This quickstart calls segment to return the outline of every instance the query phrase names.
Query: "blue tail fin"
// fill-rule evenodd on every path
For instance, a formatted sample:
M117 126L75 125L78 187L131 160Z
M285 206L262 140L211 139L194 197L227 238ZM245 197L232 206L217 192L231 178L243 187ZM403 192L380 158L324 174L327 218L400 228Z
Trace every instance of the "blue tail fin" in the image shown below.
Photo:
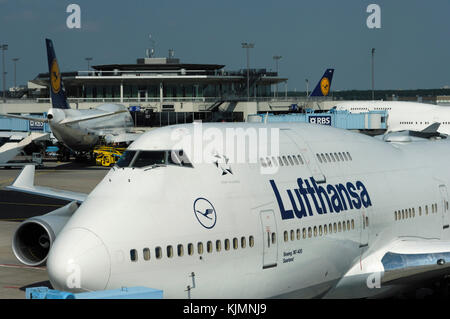
M50 39L46 39L46 43L48 62L50 81L50 91L52 104L53 108L66 109L70 109L66 96L64 88L58 63L56 57L53 44Z
M334 69L327 69L315 88L310 95L310 97L319 96L326 96L329 94L332 80L334 71Z

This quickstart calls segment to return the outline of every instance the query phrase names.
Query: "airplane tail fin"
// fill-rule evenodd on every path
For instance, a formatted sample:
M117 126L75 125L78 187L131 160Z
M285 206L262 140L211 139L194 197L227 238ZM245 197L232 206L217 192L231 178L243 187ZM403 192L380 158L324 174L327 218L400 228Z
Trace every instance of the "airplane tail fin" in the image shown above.
M310 97L325 96L329 95L332 80L334 72L334 69L327 69L315 88L310 95Z
M70 109L66 96L63 84L59 67L54 49L53 43L50 39L46 39L46 43L48 62L50 81L50 92L52 104L53 108L66 109Z

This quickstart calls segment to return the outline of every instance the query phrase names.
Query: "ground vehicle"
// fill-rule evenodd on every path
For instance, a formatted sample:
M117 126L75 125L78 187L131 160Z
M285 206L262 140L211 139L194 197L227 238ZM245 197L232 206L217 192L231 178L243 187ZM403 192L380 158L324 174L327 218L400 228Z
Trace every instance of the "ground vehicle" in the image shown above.
M119 159L125 150L125 148L120 148L105 146L97 146L93 151L96 163L96 165L107 166L105 167L112 166Z

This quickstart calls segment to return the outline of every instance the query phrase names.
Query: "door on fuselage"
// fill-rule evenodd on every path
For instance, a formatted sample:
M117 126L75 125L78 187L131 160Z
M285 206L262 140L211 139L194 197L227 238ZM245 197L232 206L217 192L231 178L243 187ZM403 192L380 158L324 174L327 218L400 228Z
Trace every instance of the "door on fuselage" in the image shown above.
M277 250L277 238L276 223L274 214L273 210L265 210L260 213L262 229L263 233L263 269L271 268L277 266L277 259L278 255Z
M442 215L443 230L445 231L449 231L450 217L448 197L447 188L446 186L441 184L439 187L441 197ZM445 236L449 238L449 235Z

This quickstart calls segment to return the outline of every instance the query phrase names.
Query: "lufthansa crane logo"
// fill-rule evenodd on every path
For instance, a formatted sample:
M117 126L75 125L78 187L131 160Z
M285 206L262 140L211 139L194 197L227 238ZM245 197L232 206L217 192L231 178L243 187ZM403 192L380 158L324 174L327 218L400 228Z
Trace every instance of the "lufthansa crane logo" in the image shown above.
M50 78L51 82L51 85L53 93L57 94L60 90L61 88L61 84L60 73L57 61L55 59L52 61Z
M215 209L211 203L208 200L204 198L197 198L194 202L194 203L193 207L195 216L199 223L204 227L208 229L210 229L214 227L216 223L217 217Z
M321 91L324 96L327 96L329 92L330 88L330 83L328 78L327 77L323 77L320 83L320 85Z

